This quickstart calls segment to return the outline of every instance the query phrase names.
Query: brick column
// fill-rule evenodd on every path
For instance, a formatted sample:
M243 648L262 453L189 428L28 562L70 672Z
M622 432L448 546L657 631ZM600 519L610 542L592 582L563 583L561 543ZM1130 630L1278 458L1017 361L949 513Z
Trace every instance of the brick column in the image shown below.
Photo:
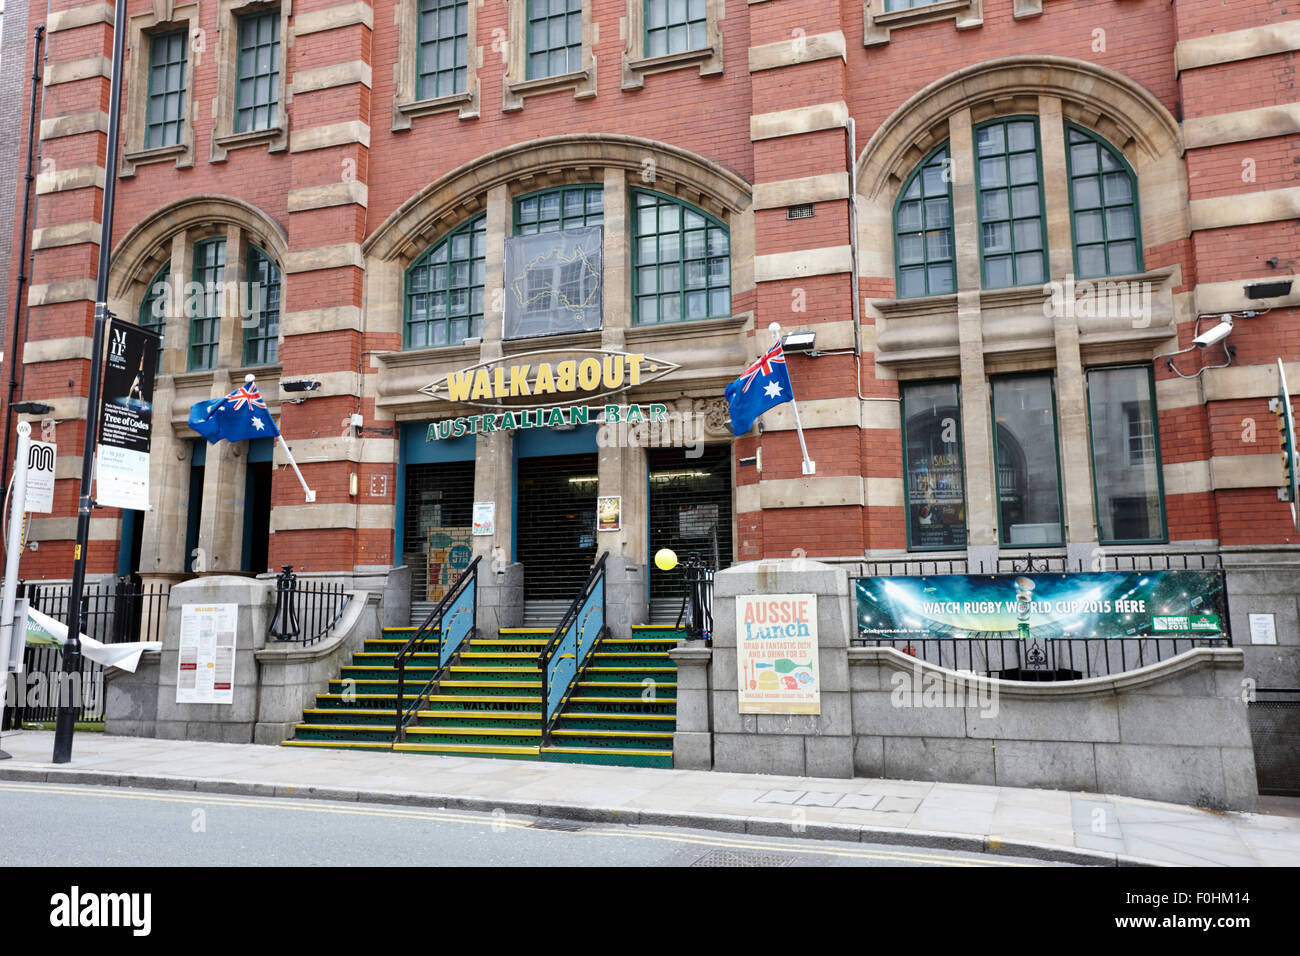
M376 427L372 394L364 385L371 364L363 354L371 345L363 332L363 263L360 247L365 232L370 132L369 124L373 11L369 3L308 0L294 7L294 37L286 58L294 122L290 138L289 252L284 271L284 315L281 350L282 380L313 379L322 383L303 404L283 404L280 425L308 484L316 491L316 503L308 506L292 469L277 467L273 483L270 566L290 563L300 570L345 570L389 565L392 561L394 510L392 496L375 503L367 495L369 475L382 471L394 484L395 432L371 435L348 426L349 416L360 411L366 426ZM349 478L358 474L358 495L349 494ZM276 466L286 463L277 447Z
M789 405L763 416L761 437L748 436L736 442L738 457L761 456L761 470L736 467L742 483L737 486L738 560L787 556L800 549L811 555L861 554L864 544L865 484L860 453L861 413L852 321L851 245L848 194L846 47L837 5L793 1L751 5L748 61L752 91L751 135L755 173L754 201L756 306L750 355L755 357L771 345L770 323L779 322L783 331L816 330L818 350L832 353L816 359L787 355L792 386L799 401L810 457L816 461L816 475L802 475L800 448ZM790 218L792 207L811 207L812 216Z

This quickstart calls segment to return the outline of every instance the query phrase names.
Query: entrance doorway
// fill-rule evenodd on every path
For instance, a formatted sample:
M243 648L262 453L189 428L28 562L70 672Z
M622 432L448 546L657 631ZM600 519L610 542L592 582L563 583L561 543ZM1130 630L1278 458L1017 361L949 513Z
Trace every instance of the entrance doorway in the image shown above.
M245 572L262 573L268 570L271 498L273 439L249 439L247 455L244 509L244 521L241 568Z
M191 466L189 472L189 492L185 552L183 570L188 573L198 570L206 570L205 562L199 560L197 569L199 530L201 521L207 444L202 438L193 440L192 447Z
M471 460L407 464L405 471L405 500L402 542L402 560L411 570L411 596L413 621L426 602L438 602L471 560L472 544L471 540L475 461Z
M598 484L598 462L596 453L519 458L517 464L516 507L516 559L524 564L525 600L529 602L555 602L567 605L583 585L596 555L596 504Z
M653 615L661 618L669 612L675 617L685 589L680 563L693 553L715 569L727 568L733 562L731 452L730 444L706 445L702 455L691 458L680 448L648 449L647 454L649 515L650 591ZM653 557L661 548L669 548L678 555L679 568L664 573L653 566Z

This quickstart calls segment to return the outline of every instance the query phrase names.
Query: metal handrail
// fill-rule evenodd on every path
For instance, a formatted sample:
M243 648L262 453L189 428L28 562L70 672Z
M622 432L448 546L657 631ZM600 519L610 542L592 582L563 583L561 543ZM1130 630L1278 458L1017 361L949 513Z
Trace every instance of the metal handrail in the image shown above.
M550 639L538 657L538 666L542 674L541 692L542 714L542 745L549 745L551 726L583 674L591 651L608 632L605 622L605 566L609 553L604 551L595 561L583 586L555 628ZM582 608L599 586L600 592L600 627L595 638L583 652L580 628L573 655L575 662L573 673L554 708L550 704L550 690L552 674L551 659L559 650L561 643L568 635L570 627L575 624ZM566 659L571 655L561 655L559 659Z
M394 744L405 740L406 725L418 714L420 706L428 699L431 689L444 678L449 667L459 659L460 648L466 637L472 638L477 635L477 569L482 559L479 555L473 559L431 611L425 620L395 657L394 664L398 672L395 721ZM404 705L405 669L407 660L416 653L418 648L432 641L427 635L436 619L438 623L438 652L439 666L408 710ZM445 648L443 642L448 632L443 620L449 608L471 583L474 588L471 610L471 625L452 648Z

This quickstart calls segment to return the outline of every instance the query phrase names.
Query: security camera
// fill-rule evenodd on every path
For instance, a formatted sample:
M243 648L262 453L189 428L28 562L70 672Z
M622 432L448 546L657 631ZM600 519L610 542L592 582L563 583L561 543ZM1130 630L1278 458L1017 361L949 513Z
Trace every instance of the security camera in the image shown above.
M1233 322L1230 315L1224 313L1219 324L1199 335L1193 340L1193 344L1201 348L1207 348L1220 342L1228 336L1233 329Z

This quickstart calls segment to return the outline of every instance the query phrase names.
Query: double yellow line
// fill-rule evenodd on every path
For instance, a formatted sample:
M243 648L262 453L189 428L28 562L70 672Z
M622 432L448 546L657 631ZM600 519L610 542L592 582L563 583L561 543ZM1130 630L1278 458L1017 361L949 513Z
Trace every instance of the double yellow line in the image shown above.
M455 811L362 804L351 806L334 805L312 799L265 798L195 792L137 792L121 788L87 785L0 783L0 792L64 795L155 802L207 807L254 808L466 825L497 830L535 830L529 819L493 814L491 819L484 819L481 811ZM717 848L869 860L893 863L965 867L993 866L1024 867L1036 864L1001 859L991 856L972 857L897 850L857 850L828 846L820 841L810 841L808 846L792 845L762 838L721 835L715 836L661 829L626 826L606 829L594 824L580 831L560 831L576 837L635 839Z

